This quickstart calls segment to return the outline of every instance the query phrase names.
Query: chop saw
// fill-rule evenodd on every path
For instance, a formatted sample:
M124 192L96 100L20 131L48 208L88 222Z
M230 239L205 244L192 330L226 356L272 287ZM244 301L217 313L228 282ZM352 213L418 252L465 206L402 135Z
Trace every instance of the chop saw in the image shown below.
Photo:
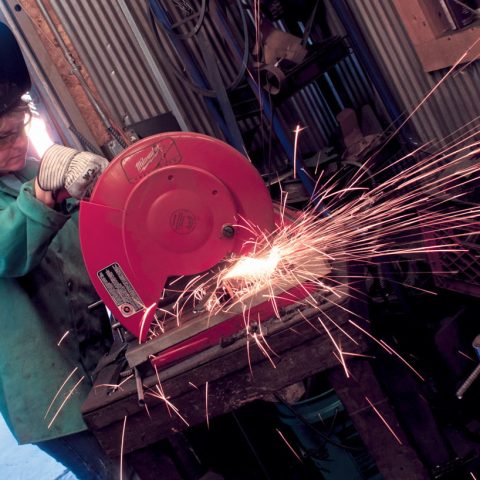
M89 275L99 295L118 322L137 339L126 353L131 368L148 361L159 367L178 361L235 336L245 329L245 308L218 309L213 313L193 299L183 304L180 315L177 302L175 315L170 309L171 322L164 320L173 303L171 292L187 291L193 279L210 275L228 259L249 256L258 235L270 235L274 230L279 217L260 174L243 155L222 141L196 133L176 132L155 135L135 143L114 159L99 179L90 198L81 202L80 217L81 247ZM308 294L308 288L296 285L274 303L261 295L249 300L248 315L258 322L271 318L280 307L294 303ZM152 327L160 321L164 326L152 335Z

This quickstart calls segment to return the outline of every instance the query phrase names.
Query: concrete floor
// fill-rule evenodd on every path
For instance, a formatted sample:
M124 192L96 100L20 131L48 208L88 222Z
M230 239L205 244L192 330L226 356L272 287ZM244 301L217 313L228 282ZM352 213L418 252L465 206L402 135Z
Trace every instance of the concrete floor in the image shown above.
M62 465L50 457L33 445L27 445L19 446L8 429L2 417L0 415L0 479L11 480L77 480L75 476L71 473Z

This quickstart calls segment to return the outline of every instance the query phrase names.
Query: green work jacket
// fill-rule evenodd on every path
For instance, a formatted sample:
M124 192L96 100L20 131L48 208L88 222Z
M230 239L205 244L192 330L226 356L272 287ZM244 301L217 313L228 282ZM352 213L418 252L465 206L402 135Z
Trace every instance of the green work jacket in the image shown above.
M69 201L62 212L47 207L35 198L32 178L36 175L37 165L30 162L25 169L16 176L25 181L18 192L0 179L0 411L19 443L31 443L59 437L86 429L80 413L80 407L91 387L91 374L99 358L107 351L111 337L107 318L103 308L90 311L86 308L98 299L85 270L79 244L77 202Z

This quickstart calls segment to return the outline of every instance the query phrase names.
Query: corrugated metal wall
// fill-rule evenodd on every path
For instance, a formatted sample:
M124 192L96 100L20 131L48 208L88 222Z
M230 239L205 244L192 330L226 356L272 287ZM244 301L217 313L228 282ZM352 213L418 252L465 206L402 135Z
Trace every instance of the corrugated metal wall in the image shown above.
M430 73L425 73L395 9L392 1L376 0L349 0L348 3L356 19L359 23L366 39L387 80L391 84L393 92L400 106L407 112L411 112L431 89L441 80L446 70ZM478 90L480 83L480 64L478 60L450 77L413 117L412 122L422 141L438 140L443 138L480 116L480 97ZM342 28L338 21L333 18L332 25L336 25L337 31L341 32Z
M120 1L116 0L51 0L51 4L80 55L82 60L92 77L106 105L119 123L126 119L130 124L170 110L153 72L147 56L127 20ZM125 4L143 36L147 48L154 58L156 64L168 82L168 87L189 129L209 134L219 134L206 110L203 100L175 78L167 61L171 55L170 44L164 34L160 33L161 44L156 40L150 24L146 2L142 1L130 2L126 0Z
M118 122L135 122L169 110L169 100L174 102L189 129L221 137L221 133L202 96L191 89L173 74L172 64L181 70L183 66L165 32L158 30L159 41L153 33L147 0L49 0L94 81L105 103ZM314 152L328 144L337 127L335 112L344 107L358 108L365 103L378 100L354 54L350 54L319 80L311 84L297 93L276 111L292 141L295 125L299 123L307 128L302 133L301 150L305 153ZM443 73L425 74L393 7L393 2L380 0L349 0L349 4L400 105L406 112L411 111L441 77ZM480 114L479 97L476 91L480 78L480 62L476 62L447 81L431 100L417 113L412 121L422 140L426 141L444 137ZM216 55L215 59L227 86L235 78L240 66L234 61L217 25L210 20L207 13L204 32ZM333 32L342 36L346 32L335 14L332 5L328 3L328 16ZM234 33L241 45L243 33L237 7L232 5L229 15L237 29ZM199 65L203 62L201 49L194 38L186 42ZM181 13L174 6L182 2L165 2L171 6L172 19L181 18ZM253 45L254 29L252 17L247 15L249 25L250 51ZM240 121L242 131L256 128L255 121ZM285 153L278 149L275 154L278 163L286 163ZM167 83L167 88L159 84L155 67ZM198 10L202 0L189 2ZM144 43L139 43L138 34L142 37Z
M106 105L118 121L136 122L168 110L165 93L159 86L146 55L125 15L126 8L145 41L145 45L168 84L169 92L187 123L189 129L221 137L221 133L205 103L204 98L176 78L172 70L172 64L181 70L183 66L166 34L159 29L160 43L153 33L146 0L131 2L127 0L49 0L94 81ZM324 75L323 81L329 91L327 96L340 99L337 106L327 101L324 88L315 82L297 93L276 111L292 141L296 123L308 127L302 134L301 151L312 153L325 146L337 128L335 110L344 106L357 108L370 100L373 94L366 78L355 57L351 54L336 66L334 72ZM204 32L216 55L216 60L226 85L230 84L241 67L235 63L218 27L207 15L204 25ZM203 64L202 51L194 38L185 42L198 64ZM229 13L238 29L235 33L241 44L243 33L237 7L233 6ZM286 163L285 153L278 149L275 153L276 163ZM175 9L175 3L171 2L170 12L173 21L180 18L180 11ZM341 82L345 87L346 94L341 100L336 89L336 83ZM254 122L240 122L241 131L255 128ZM254 26L250 16L249 21L249 36L254 39ZM202 1L189 2L198 9Z

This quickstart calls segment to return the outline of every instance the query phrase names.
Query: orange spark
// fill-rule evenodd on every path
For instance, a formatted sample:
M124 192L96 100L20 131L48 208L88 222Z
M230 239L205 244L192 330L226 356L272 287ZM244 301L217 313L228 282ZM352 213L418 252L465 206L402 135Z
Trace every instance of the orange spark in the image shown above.
M83 375L80 379L74 386L66 396L65 398L57 410L55 414L46 428L50 429L52 425L63 408L66 403L80 384L83 381L85 377Z
M47 417L55 401L64 387L72 376L73 376L78 369L78 367L75 367L65 380L57 391L50 404L44 416L44 420Z
M345 372L346 377L348 378L350 377L346 364L345 360L344 360L342 352L340 348L333 338L333 337L323 322L320 317L317 317L322 326L326 332L337 351L338 352L339 360L343 367Z
M294 133L295 133L294 141L293 162L293 178L296 179L297 177L297 157L298 141L299 133L304 129L302 128L301 128L299 124L298 124L295 129Z
M157 383L153 389L149 389L145 394L146 395L159 399L164 402L168 412L171 416L171 411L173 411L188 428L190 426L187 420L181 415L179 410L168 398L165 393L161 384L160 378L157 367L155 367L155 371L157 379Z
M121 437L120 457L120 480L123 480L123 458L124 446L125 432L126 428L127 416L124 417L124 418Z
M111 388L113 393L117 390L122 390L122 385L135 376L132 374L128 376L118 384L98 384L94 385L94 389L101 388Z
M475 362L475 359L471 357L471 356L467 354L462 351L458 350L458 353L469 360L473 362Z
M147 308L145 308L145 311L142 317L141 323L140 325L139 344L141 343L141 339L143 336L143 332L145 325L146 322L152 310L156 307L157 303L155 302Z
M209 420L208 401L208 380L205 384L205 411L207 427L209 430L210 425Z
M384 345L386 349L390 351L395 355L409 368L423 381L425 381L425 378L415 369L399 354L392 347L382 340L379 341Z
M60 339L57 344L58 348L59 347L65 338L69 335L70 332L71 331L67 330Z
M365 395L365 398L375 412L384 424L394 437L399 444L403 446L402 442L398 436L391 427L386 420L372 402Z
M366 358L376 359L376 357L375 356L363 354L351 352L347 352L343 351L343 355L350 356L352 356Z
M271 356L265 347L263 346L261 341L263 340L267 346L269 348L267 343L264 338L261 334L259 335L255 332L251 335L258 347L263 354L268 360L272 366L272 367L276 369L277 368Z
M303 463L303 460L288 441L281 431L277 428L276 427L276 431L285 443L290 450L295 456L299 461Z

